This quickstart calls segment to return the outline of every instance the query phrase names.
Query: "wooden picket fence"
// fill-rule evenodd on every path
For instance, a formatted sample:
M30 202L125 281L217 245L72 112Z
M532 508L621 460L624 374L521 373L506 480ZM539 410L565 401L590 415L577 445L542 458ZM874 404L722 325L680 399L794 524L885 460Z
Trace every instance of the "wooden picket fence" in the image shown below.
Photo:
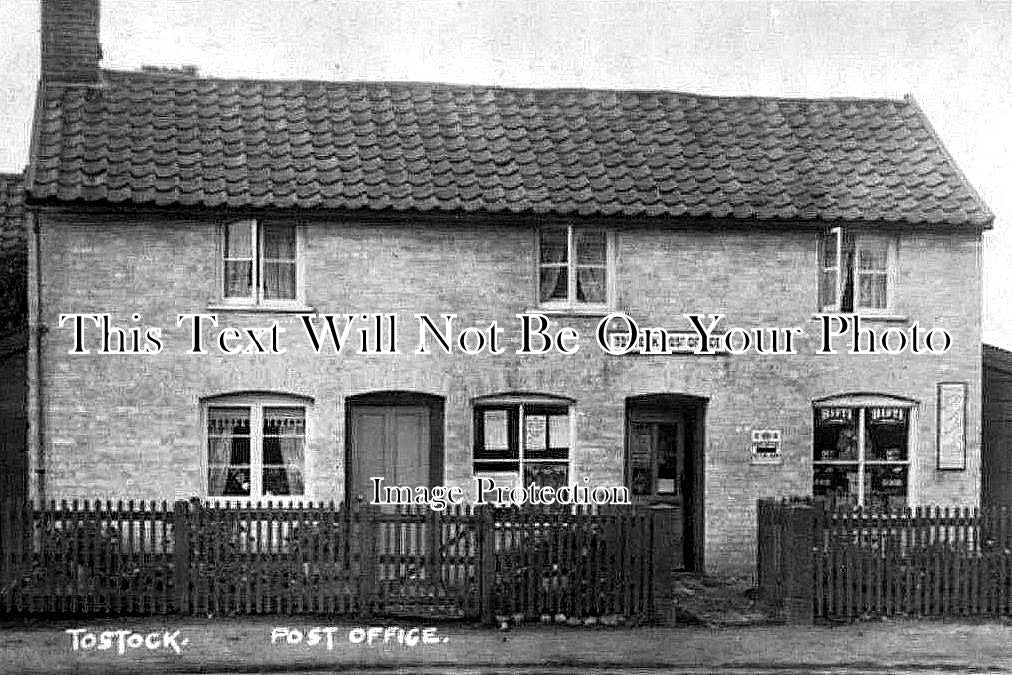
M760 595L788 618L803 621L814 619L847 620L870 617L1012 617L1012 516L1006 506L985 508L921 507L892 512L867 512L860 509L830 509L820 502L759 500L758 573Z
M644 616L649 612L653 588L651 578L653 555L650 542L668 541L667 547L661 545L670 557L671 540L659 531L661 525L649 511L610 511L590 519L571 511L551 513L517 510L496 526L494 558L496 562L495 609L497 614L509 616L521 614L530 619L548 616Z
M534 618L547 614L585 617L609 614L643 620L663 602L670 569L665 563L670 527L667 514L629 506L598 509L504 509L455 505L444 511L419 508L346 507L334 504L286 505L206 505L194 502L60 502L41 508L6 509L0 516L0 612L8 614L105 615L181 613L223 615L276 614L382 615L493 620L502 613Z

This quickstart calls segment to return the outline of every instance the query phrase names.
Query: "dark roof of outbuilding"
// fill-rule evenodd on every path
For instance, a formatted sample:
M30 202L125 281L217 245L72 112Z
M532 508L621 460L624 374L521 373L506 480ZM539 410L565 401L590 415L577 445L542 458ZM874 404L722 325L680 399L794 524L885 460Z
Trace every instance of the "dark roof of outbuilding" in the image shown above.
M982 347L983 368L987 369L991 368L1003 371L1008 374L1012 374L1012 351L1007 350L996 346L984 343Z
M21 174L0 174L0 336L21 328L27 325L27 251L24 227L24 203L23 180Z
M812 100L710 96L658 91L516 89L438 84L231 80L200 78L184 72L103 72L101 86L45 84L39 100L28 187L32 199L164 205L395 210L722 218L750 220L865 221L987 227L993 216L957 168L913 100Z

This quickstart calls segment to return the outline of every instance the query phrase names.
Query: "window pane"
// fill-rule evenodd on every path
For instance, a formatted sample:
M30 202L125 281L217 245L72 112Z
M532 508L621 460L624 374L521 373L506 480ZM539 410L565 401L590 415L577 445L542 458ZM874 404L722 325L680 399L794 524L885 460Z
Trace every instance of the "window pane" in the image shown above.
M863 271L869 270L880 271L885 271L887 268L888 244L886 240L875 238L861 240L858 248L859 269Z
M304 460L304 438L298 437L264 436L263 441L262 455L263 465L291 466L298 468L302 467Z
M568 270L564 267L542 267L540 274L540 298L541 302L553 300L568 300Z
M508 419L508 414L506 410L486 410L482 412L483 416L483 446L484 450L509 450Z
M564 263L568 261L568 235L566 229L549 229L540 231L540 263Z
M545 415L529 414L525 416L525 442L524 449L532 451L543 450L547 448L547 418Z
M268 498L272 496L296 496L304 494L304 484L301 470L290 467L264 467L263 472L263 483L264 497Z
M867 460L879 460L898 461L907 460L908 418L908 411L904 408L883 407L867 409L865 415L865 455Z
M208 487L208 495L213 496L250 496L250 472L249 467L229 467L209 466Z
M840 271L842 282L842 296L840 299L840 311L847 312L852 312L854 308L855 258L855 237L845 231L842 237L841 263L843 267Z
M577 301L591 303L604 303L606 300L606 273L604 268L596 268L578 267L577 286Z
M874 510L892 510L901 509L906 506L907 484L907 465L899 466L867 466L865 472L865 507Z
M239 222L227 224L225 228L225 237L224 258L253 258L253 253L252 230L255 225L254 221L241 221Z
M265 407L263 414L263 438L262 459L264 465L281 465L299 468L303 466L304 456L305 415L304 408L294 407Z
M857 409L849 408L816 408L815 416L814 460L834 460L857 461L858 457Z
M208 427L207 432L208 462L209 466L217 466L223 469L229 466L248 466L250 462L250 413L248 408L232 407L215 407L208 410ZM225 489L224 484L211 485L211 493L216 494ZM225 480L227 473L218 473L218 480Z
M294 260L296 256L296 231L294 226L286 225L264 225L261 230L263 239L263 256L267 259L281 259Z
M657 424L657 451L656 490L658 494L679 494L680 464L684 459L679 459L679 441L680 431L677 425L667 424Z
M873 308L886 308L887 304L887 275L879 273L861 273L860 278L860 285L859 304L862 307Z
M630 478L632 493L639 496L653 494L655 487L654 472L657 466L653 456L654 436L654 429L652 424L641 422L630 422L628 441L629 445L628 452L628 469Z
M526 486L532 483L541 486L549 486L557 488L568 485L568 466L564 463L559 463L533 462L524 464L524 476L523 485Z
M819 298L819 304L820 308L831 307L835 307L837 303L837 274L836 270L831 270L827 271L823 270L820 275Z
M821 261L822 268L835 268L837 265L837 232L829 232L822 235L820 239Z
M569 420L568 415L551 415L549 418L549 441L551 448L569 448Z
M224 297L250 297L252 294L252 261L225 261Z
M604 265L606 260L606 237L604 232L600 231L595 231L581 230L577 229L574 233L576 252L576 263L581 264Z
M296 299L296 264L289 262L265 262L263 268L263 293L265 299Z
M568 412L564 409L553 410L542 407L535 407L527 412L526 423L526 434L525 457L533 459L564 459L568 458L569 438L569 421Z
M294 406L292 407L264 407L263 412L263 432L262 463L263 497L304 494L303 478L305 437L305 408Z
M832 465L828 466L818 465L814 467L813 496L826 498L832 505L857 505L858 489L858 466L854 465Z
M502 408L485 409L476 407L474 419L476 434L474 452L475 460L516 460L519 456L519 406L514 406L508 409ZM509 467L501 466L494 470L509 470ZM511 467L517 471L517 466L514 462Z
M209 407L208 412L208 435L250 435L250 412L248 407Z
M305 435L305 409L297 406L292 407L265 407L263 411L263 431L265 435Z

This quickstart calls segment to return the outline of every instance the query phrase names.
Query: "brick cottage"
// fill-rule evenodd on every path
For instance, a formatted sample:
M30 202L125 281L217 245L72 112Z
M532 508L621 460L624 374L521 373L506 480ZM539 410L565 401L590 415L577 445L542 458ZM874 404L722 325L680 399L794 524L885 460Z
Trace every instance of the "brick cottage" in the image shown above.
M681 535L671 546L685 567L719 573L748 571L754 563L757 497L815 494L879 509L934 503L976 505L980 497L981 235L993 220L913 100L811 100L710 96L660 91L552 90L435 84L237 80L202 77L193 69L100 69L97 1L42 0L42 71L25 192L29 257L29 484L34 499L173 499L305 501L368 497L373 475L399 485L460 486L472 496L475 475L511 483L627 487L633 501L679 507ZM725 315L714 336L729 328L799 328L793 354L693 354L689 313ZM671 354L609 354L595 342L598 323L612 311L673 332ZM438 328L500 325L503 354L444 352L429 332L430 354L417 354L418 314L429 314ZM537 313L580 334L577 353L517 354L518 314ZM819 354L821 313L860 318L866 342L874 332L877 353L852 353L849 334L838 336L835 355ZM399 354L358 354L359 331L376 314L397 316ZM339 330L352 314L355 351L312 348L305 321L325 332L326 314ZM225 353L253 346L244 330L276 324L282 331L284 354ZM70 314L109 315L109 351L158 351L102 354L103 326L84 318L78 354ZM191 354L192 324L180 314L204 314L204 354ZM914 351L934 327L936 353ZM608 340L623 338L618 320L607 324ZM922 335L899 352L914 323Z

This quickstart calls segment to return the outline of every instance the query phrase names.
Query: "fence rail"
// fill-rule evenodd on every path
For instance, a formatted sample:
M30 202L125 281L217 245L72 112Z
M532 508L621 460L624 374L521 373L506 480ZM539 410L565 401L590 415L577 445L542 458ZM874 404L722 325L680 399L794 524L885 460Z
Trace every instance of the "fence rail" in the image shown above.
M871 616L964 617L976 616L1003 617L1012 615L1012 516L1006 506L978 509L959 507L922 507L887 513L866 512L859 509L831 510L819 501L805 500L784 501L760 500L758 507L758 578L761 598L789 618L805 622L814 618L849 619Z
M670 576L670 514L636 507L599 509L504 509L458 505L442 512L421 508L346 507L332 503L292 506L203 504L192 502L52 502L44 508L9 508L0 513L0 612L11 614L150 614L155 613L401 615L492 620L498 614L593 616L612 614L643 619L663 605Z

